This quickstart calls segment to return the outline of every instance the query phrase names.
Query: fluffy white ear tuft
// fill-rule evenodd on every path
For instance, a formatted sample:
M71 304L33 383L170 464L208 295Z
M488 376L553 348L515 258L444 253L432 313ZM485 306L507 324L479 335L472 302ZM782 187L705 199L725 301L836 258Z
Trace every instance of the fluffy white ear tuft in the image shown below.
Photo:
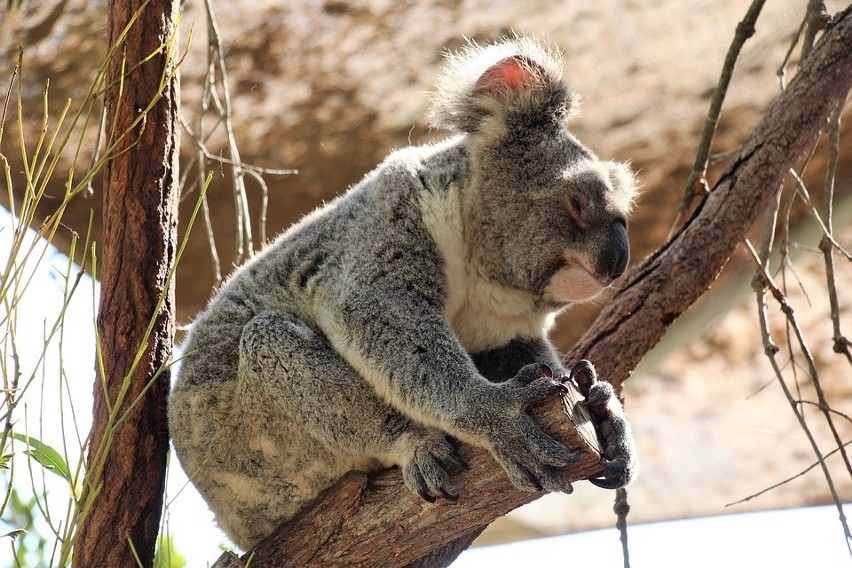
M516 37L493 45L482 47L472 43L459 53L449 55L447 66L438 79L430 117L433 125L456 131L472 133L478 131L486 118L493 117L506 123L514 122L521 127L530 127L559 122L567 118L575 105L575 98L566 86L562 78L563 59L560 53L549 49L533 39Z

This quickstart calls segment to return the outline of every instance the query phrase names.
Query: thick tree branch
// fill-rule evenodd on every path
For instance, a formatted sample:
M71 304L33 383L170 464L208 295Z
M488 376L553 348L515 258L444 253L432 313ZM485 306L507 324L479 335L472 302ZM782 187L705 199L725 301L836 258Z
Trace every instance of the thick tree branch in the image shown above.
M836 17L788 87L741 147L738 154L694 216L669 243L632 270L620 292L565 358L572 362L584 357L594 362L600 374L618 385L630 375L642 357L661 339L669 325L700 297L716 278L749 228L763 210L767 199L780 188L789 169L810 155L831 114L843 105L852 84L852 16L849 9ZM498 465L482 450L467 447L461 452L472 468L453 477L461 487L459 503L424 504L406 491L396 470L385 471L369 478L362 474L350 474L246 556L253 566L385 566L428 565L420 560L428 556L438 559L431 565L445 565L449 556L440 552L455 547L468 534L510 510L539 496L514 490ZM538 417L573 448L581 444L557 402L538 408ZM584 461L566 474L572 479L582 479L598 469L593 451ZM227 560L239 566L241 561L233 556Z

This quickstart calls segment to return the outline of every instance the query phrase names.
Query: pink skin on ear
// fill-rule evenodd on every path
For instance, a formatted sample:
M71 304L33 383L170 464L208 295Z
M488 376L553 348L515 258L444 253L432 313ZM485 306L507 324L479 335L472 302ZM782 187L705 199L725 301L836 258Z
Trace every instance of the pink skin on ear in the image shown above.
M486 71L479 80L477 86L477 91L493 94L499 93L507 88L513 91L520 91L542 82L543 71L533 62L523 62L514 57L510 57L500 61Z
M493 70L493 78L514 89L518 89L530 82L534 78L529 69L513 58L508 58L496 66Z

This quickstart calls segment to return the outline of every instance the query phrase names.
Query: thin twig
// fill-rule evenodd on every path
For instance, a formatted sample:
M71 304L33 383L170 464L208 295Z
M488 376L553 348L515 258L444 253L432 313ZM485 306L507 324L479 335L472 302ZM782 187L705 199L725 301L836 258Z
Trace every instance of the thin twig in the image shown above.
M208 196L205 194L202 198L202 209L205 229L214 272L214 282L217 287L222 280L221 264L215 239L212 220L211 220ZM207 152L203 145L202 141L197 137L191 135L191 139L196 142L197 147L196 156L196 160L198 164L198 185L200 191L205 181L206 160ZM198 118L199 128L199 134L203 136L203 113L200 113ZM188 129L188 125L184 124L184 127Z
M836 249L849 260L852 260L852 254L848 251L839 243L834 238L831 230L820 216L801 177L793 169L789 169L790 173L797 183L797 192L808 207L808 209L818 224L823 234L823 238L827 238L832 246Z
M738 58L743 45L755 32L755 23L766 0L753 0L744 18L737 26L734 39L728 50L718 82L715 88L692 170L688 176L683 196L679 205L677 215L669 233L669 238L683 225L689 214L694 197L709 194L709 188L706 178L709 157L721 110L733 73Z
M827 411L837 416L852 424L852 417L844 413L831 408ZM819 408L819 404L809 400L797 400L796 403L801 406L810 405L814 406Z
M737 501L725 504L725 507L729 507L745 503L766 493L774 490L803 476L816 467L820 465L820 461L816 461L806 468L798 473L772 485L758 492L741 499ZM839 451L839 448L835 448L824 457L828 458ZM852 440L846 442L843 446L848 446L852 444Z
M786 70L795 47L798 43L806 26L807 21L807 17L805 17L800 24L799 28L784 57L781 64L777 70L776 75L779 80L779 86L782 91L786 88Z
M806 12L804 36L800 62L805 60L809 54L814 44L816 36L819 32L824 30L830 21L830 18L828 14L823 0L809 0Z
M234 132L232 118L232 109L226 69L224 62L224 50L211 0L205 0L208 28L208 56L214 62L223 86L222 91L222 100L219 109L220 114L224 120L224 125L228 142L228 148L232 162L231 169L237 225L236 260L238 265L246 257L251 258L254 253L250 214L244 180L244 170L242 169L240 155ZM219 104L219 99L213 99Z
M823 252L830 306L830 313L833 329L833 351L845 355L848 362L852 365L852 342L843 334L840 323L840 313L835 276L833 250L835 243L829 236L833 234L833 205L836 171L838 162L840 145L840 120L841 108L832 117L830 124L830 135L829 158L827 167L824 194L825 210L824 214L826 227L824 235L820 242L819 248Z
M624 568L630 568L630 559L628 543L627 518L630 508L627 498L627 491L624 487L616 490L614 506L613 509L617 517L616 528L619 530L620 540L622 546L623 564Z
M799 345L799 349L805 358L810 378L816 392L820 409L823 413L837 445L842 448L842 443L829 410L829 405L819 380L816 365L805 338L795 317L793 308L783 293L777 286L763 266L751 245L747 239L746 244L757 262L760 269L760 276L765 287L769 289L775 300L779 303L781 310L785 315L789 326L793 331ZM852 466L844 449L841 449L841 455L851 478L852 476Z
M207 160L218 162L233 167L238 167L244 170L248 173L259 175L292 175L300 173L298 169L289 169L271 168L254 165L243 162L239 163L225 157L213 154L206 145L200 136L196 134L187 122L181 117L180 122L189 135L192 141L202 153Z
M804 419L803 415L799 410L794 398L788 388L775 358L778 348L773 341L769 330L767 304L765 292L768 287L776 300L780 303L785 314L790 307L785 297L777 287L765 268L768 261L768 256L762 260L754 249L750 242L746 239L746 245L756 265L756 270L762 284L755 283L755 290L762 338L765 352L774 371L780 385L792 409L816 456L837 509L849 552L852 557L852 535L842 507L842 503L838 495L830 472L825 462L825 458ZM845 455L843 443L838 443L838 448Z

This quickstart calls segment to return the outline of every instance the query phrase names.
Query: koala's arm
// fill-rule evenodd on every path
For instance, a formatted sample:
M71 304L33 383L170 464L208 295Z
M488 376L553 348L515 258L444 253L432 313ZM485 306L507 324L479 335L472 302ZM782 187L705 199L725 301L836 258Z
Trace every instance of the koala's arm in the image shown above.
M381 396L405 414L421 422L470 439L471 433L459 432L458 419L474 406L484 404L500 410L499 391L479 374L472 360L462 347L443 314L441 267L430 263L427 255L421 254L403 241L395 245L412 257L411 266L419 273L408 278L398 270L384 272L383 278L375 278L372 270L349 270L347 282L319 304L317 321L335 348L376 390Z
M386 232L400 231L390 236L396 250L411 256L410 262L397 263L395 271L377 271L375 266L349 267L346 278L319 303L317 321L334 347L373 387L379 395L404 414L423 424L436 427L458 438L490 450L517 487L527 490L571 491L571 486L558 469L580 459L563 445L546 434L525 411L546 398L557 395L561 387L536 365L526 367L510 380L497 384L490 382L480 374L452 330L443 313L445 284L440 257L428 250L428 240L419 235L406 235L406 230L385 225ZM361 258L382 258L380 254Z

